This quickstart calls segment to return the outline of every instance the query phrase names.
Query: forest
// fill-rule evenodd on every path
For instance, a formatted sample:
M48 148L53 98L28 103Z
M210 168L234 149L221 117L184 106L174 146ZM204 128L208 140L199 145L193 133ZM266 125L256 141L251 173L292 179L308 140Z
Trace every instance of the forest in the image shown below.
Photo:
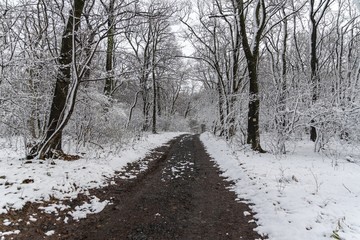
M100 149L109 144L121 145L134 137L140 137L144 132L183 131L199 132L206 130L240 146L249 144L254 151L284 154L288 151L288 144L303 139L314 142L314 151L324 151L330 142L344 142L356 145L360 139L359 118L360 38L359 11L354 0L214 0L210 1L114 0L3 0L0 5L0 138L21 137L27 158L61 158L64 154L63 145L70 142L77 147Z

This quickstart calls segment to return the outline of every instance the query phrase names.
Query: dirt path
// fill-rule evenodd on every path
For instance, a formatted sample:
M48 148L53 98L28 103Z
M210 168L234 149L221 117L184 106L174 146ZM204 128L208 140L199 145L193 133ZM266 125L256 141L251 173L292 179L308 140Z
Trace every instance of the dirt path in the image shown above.
M47 239L94 239L105 240L116 239L143 240L182 239L186 240L199 239L211 240L222 239L241 239L250 240L262 238L251 229L256 227L251 215L244 216L244 211L251 212L247 205L235 201L235 194L227 190L229 183L219 176L219 171L206 153L198 136L190 135L184 135L172 141L168 145L157 149L151 155L139 162L128 166L128 171L133 171L143 164L148 165L147 171L139 174L136 179L126 180L116 177L116 184L105 188L92 191L95 195L104 199L112 199L112 205L108 205L101 213L92 215L85 219L78 222L72 221L67 224L57 224L55 228L56 234ZM36 238L36 231L32 231L31 239L44 239L44 234L40 238Z

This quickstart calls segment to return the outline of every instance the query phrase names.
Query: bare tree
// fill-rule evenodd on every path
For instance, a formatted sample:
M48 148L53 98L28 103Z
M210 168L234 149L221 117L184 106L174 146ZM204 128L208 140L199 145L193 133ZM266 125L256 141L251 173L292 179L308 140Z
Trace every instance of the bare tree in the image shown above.
M108 18L107 22L108 26L107 47L106 52L106 67L107 77L105 81L105 85L104 90L105 95L110 96L114 88L113 70L113 66L115 41L115 27L114 10L115 0L110 0L108 6L102 1L101 1L106 10L107 14L108 14Z
M81 16L85 4L85 0L75 0L73 7L69 14L67 24L64 31L62 39L60 53L58 74L56 78L56 83L52 102L46 135L40 144L31 149L29 158L37 156L40 158L44 158L46 153L50 158L52 155L51 150L62 151L62 129L56 132L63 117L67 97L71 80L71 65L73 61L74 37L74 33L78 30Z
M235 106L237 104L238 96L244 89L244 61L241 48L239 21L237 21L236 9L231 2L216 0L212 2L198 1L199 16L198 18L199 24L195 25L183 20L181 21L187 26L189 33L189 37L196 51L194 55L189 57L199 61L201 61L208 65L213 72L216 80L216 88L218 96L219 124L219 134L230 138L235 135L237 122L238 121ZM203 80L206 82L206 76Z
M135 95L135 101L133 106L131 109L131 114L137 102L138 96L141 92L143 105L142 109L144 120L142 130L145 131L149 130L151 121L151 128L152 132L156 133L157 109L159 105L158 102L159 98L158 87L159 78L158 74L159 64L162 60L164 54L169 55L169 51L163 49L168 49L166 43L171 36L170 28L173 15L175 14L177 10L173 4L167 2L151 1L142 9L138 9L139 15L129 27L125 34L127 40L131 47L133 54L130 54L135 61L137 68L140 90ZM152 106L152 116L150 120L150 109Z
M318 100L319 96L319 85L320 81L319 68L319 61L317 52L318 44L318 27L320 22L324 17L326 12L333 0L322 0L318 2L317 6L315 6L315 0L309 0L310 10L310 24L311 28L310 33L310 66L311 70L310 81L312 84L312 102L314 103ZM313 124L315 120L312 120L312 124L310 127L310 137L311 141L315 142L317 138L316 128Z
M249 103L248 118L247 143L251 145L253 150L261 152L264 152L260 144L259 122L260 102L259 98L258 69L258 64L260 44L265 28L267 21L267 11L264 0L257 0L254 7L253 35L251 44L246 24L246 14L248 5L245 5L243 0L238 0L236 1L239 17L239 23L241 35L242 46L246 57L248 70L249 82L249 96L250 98Z

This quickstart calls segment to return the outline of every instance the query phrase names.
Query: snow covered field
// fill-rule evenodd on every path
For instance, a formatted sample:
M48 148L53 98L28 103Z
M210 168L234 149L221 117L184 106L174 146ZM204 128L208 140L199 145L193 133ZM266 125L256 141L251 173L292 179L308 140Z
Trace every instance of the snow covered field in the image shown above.
M356 240L360 239L360 163L350 156L333 154L331 158L313 152L313 144L309 142L300 142L294 152L280 158L270 154L258 154L248 150L233 150L227 143L208 134L202 134L201 138L209 153L224 172L224 176L235 182L234 190L240 198L255 204L252 208L256 215L259 227L255 230L262 234L267 234L270 240L305 240L337 239Z
M152 149L162 145L182 133L163 133L161 134L144 136L138 141L129 143L116 151L111 150L110 147L103 150L86 154L82 159L74 161L69 161L55 160L55 165L51 164L50 161L33 161L32 163L26 164L19 159L23 157L15 147L16 143L11 148L1 139L0 144L0 214L5 213L10 209L20 209L24 206L26 202L39 202L48 200L53 197L60 199L71 199L76 198L79 193L83 193L87 194L89 188L95 188L103 186L107 184L109 179L114 176L115 171L118 171L129 162L132 162L142 158ZM95 196L91 196L91 202L77 207L75 211L71 214L75 220L86 216L86 214L100 212L109 202L107 201L101 202ZM43 210L50 213L63 209L68 207L66 206L55 205L47 208ZM0 224L8 225L13 224L8 220ZM8 233L0 233L0 238Z

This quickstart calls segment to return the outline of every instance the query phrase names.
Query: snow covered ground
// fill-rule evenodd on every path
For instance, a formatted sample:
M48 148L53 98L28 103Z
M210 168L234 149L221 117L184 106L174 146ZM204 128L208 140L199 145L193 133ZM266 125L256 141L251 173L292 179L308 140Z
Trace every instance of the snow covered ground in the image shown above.
M252 207L260 226L256 229L259 233L268 235L270 240L306 240L337 239L356 240L360 239L360 166L359 155L342 155L337 151L329 152L328 156L313 152L313 144L309 142L299 142L295 152L282 157L266 154L259 154L246 149L238 150L232 147L222 140L216 138L209 134L202 134L201 139L206 146L207 150L224 172L224 176L228 177L236 183L233 189L240 198L255 204ZM73 199L80 193L87 193L89 188L105 186L114 174L129 162L132 162L144 157L149 150L161 145L182 133L164 133L144 137L136 143L131 142L120 148L107 148L102 151L88 152L83 159L75 161L66 161L56 160L53 166L50 161L36 161L26 164L18 159L22 157L17 142L11 145L0 139L0 213L6 213L10 209L21 209L26 202L39 202L48 200L53 197L60 199ZM75 219L85 218L87 214L101 211L111 200L101 202L96 196L89 196L90 201L79 206L71 212L71 216ZM50 213L67 209L65 205L57 204L44 207L43 211ZM0 237L18 232L15 228L13 232L0 232ZM7 226L13 223L7 218L2 224ZM36 216L31 216L29 221L36 221ZM48 231L48 235L55 234ZM348 154L353 149L349 148Z
M255 204L252 208L256 215L258 226L257 231L262 234L267 234L270 240L305 240L337 239L356 240L360 239L360 164L357 157L342 155L335 151L326 156L313 152L313 144L309 142L299 142L295 151L281 158L270 154L260 154L247 150L236 150L223 141L206 133L201 135L201 139L206 147L208 152L224 172L224 175L235 182L234 190L240 198Z
M4 139L0 139L0 214L7 213L9 209L20 209L24 206L26 202L38 202L50 200L53 197L60 200L76 198L79 193L88 194L88 189L100 187L106 185L113 176L118 171L129 162L133 162L144 157L152 149L162 145L182 133L161 133L163 134L150 135L146 136L135 142L131 142L117 150L111 149L111 147L105 148L101 151L95 151L87 153L82 159L74 161L69 161L55 160L55 165L48 161L33 161L27 165L24 160L19 160L22 156L17 142L10 144ZM110 201L101 201L94 196L88 196L91 198L90 202L77 207L71 214L74 219L84 218L89 213L96 213L102 210ZM42 209L48 213L60 211L69 207L57 204ZM10 234L12 234L0 231L0 237ZM0 224L11 225L10 219ZM35 220L37 219L30 219L29 221Z

